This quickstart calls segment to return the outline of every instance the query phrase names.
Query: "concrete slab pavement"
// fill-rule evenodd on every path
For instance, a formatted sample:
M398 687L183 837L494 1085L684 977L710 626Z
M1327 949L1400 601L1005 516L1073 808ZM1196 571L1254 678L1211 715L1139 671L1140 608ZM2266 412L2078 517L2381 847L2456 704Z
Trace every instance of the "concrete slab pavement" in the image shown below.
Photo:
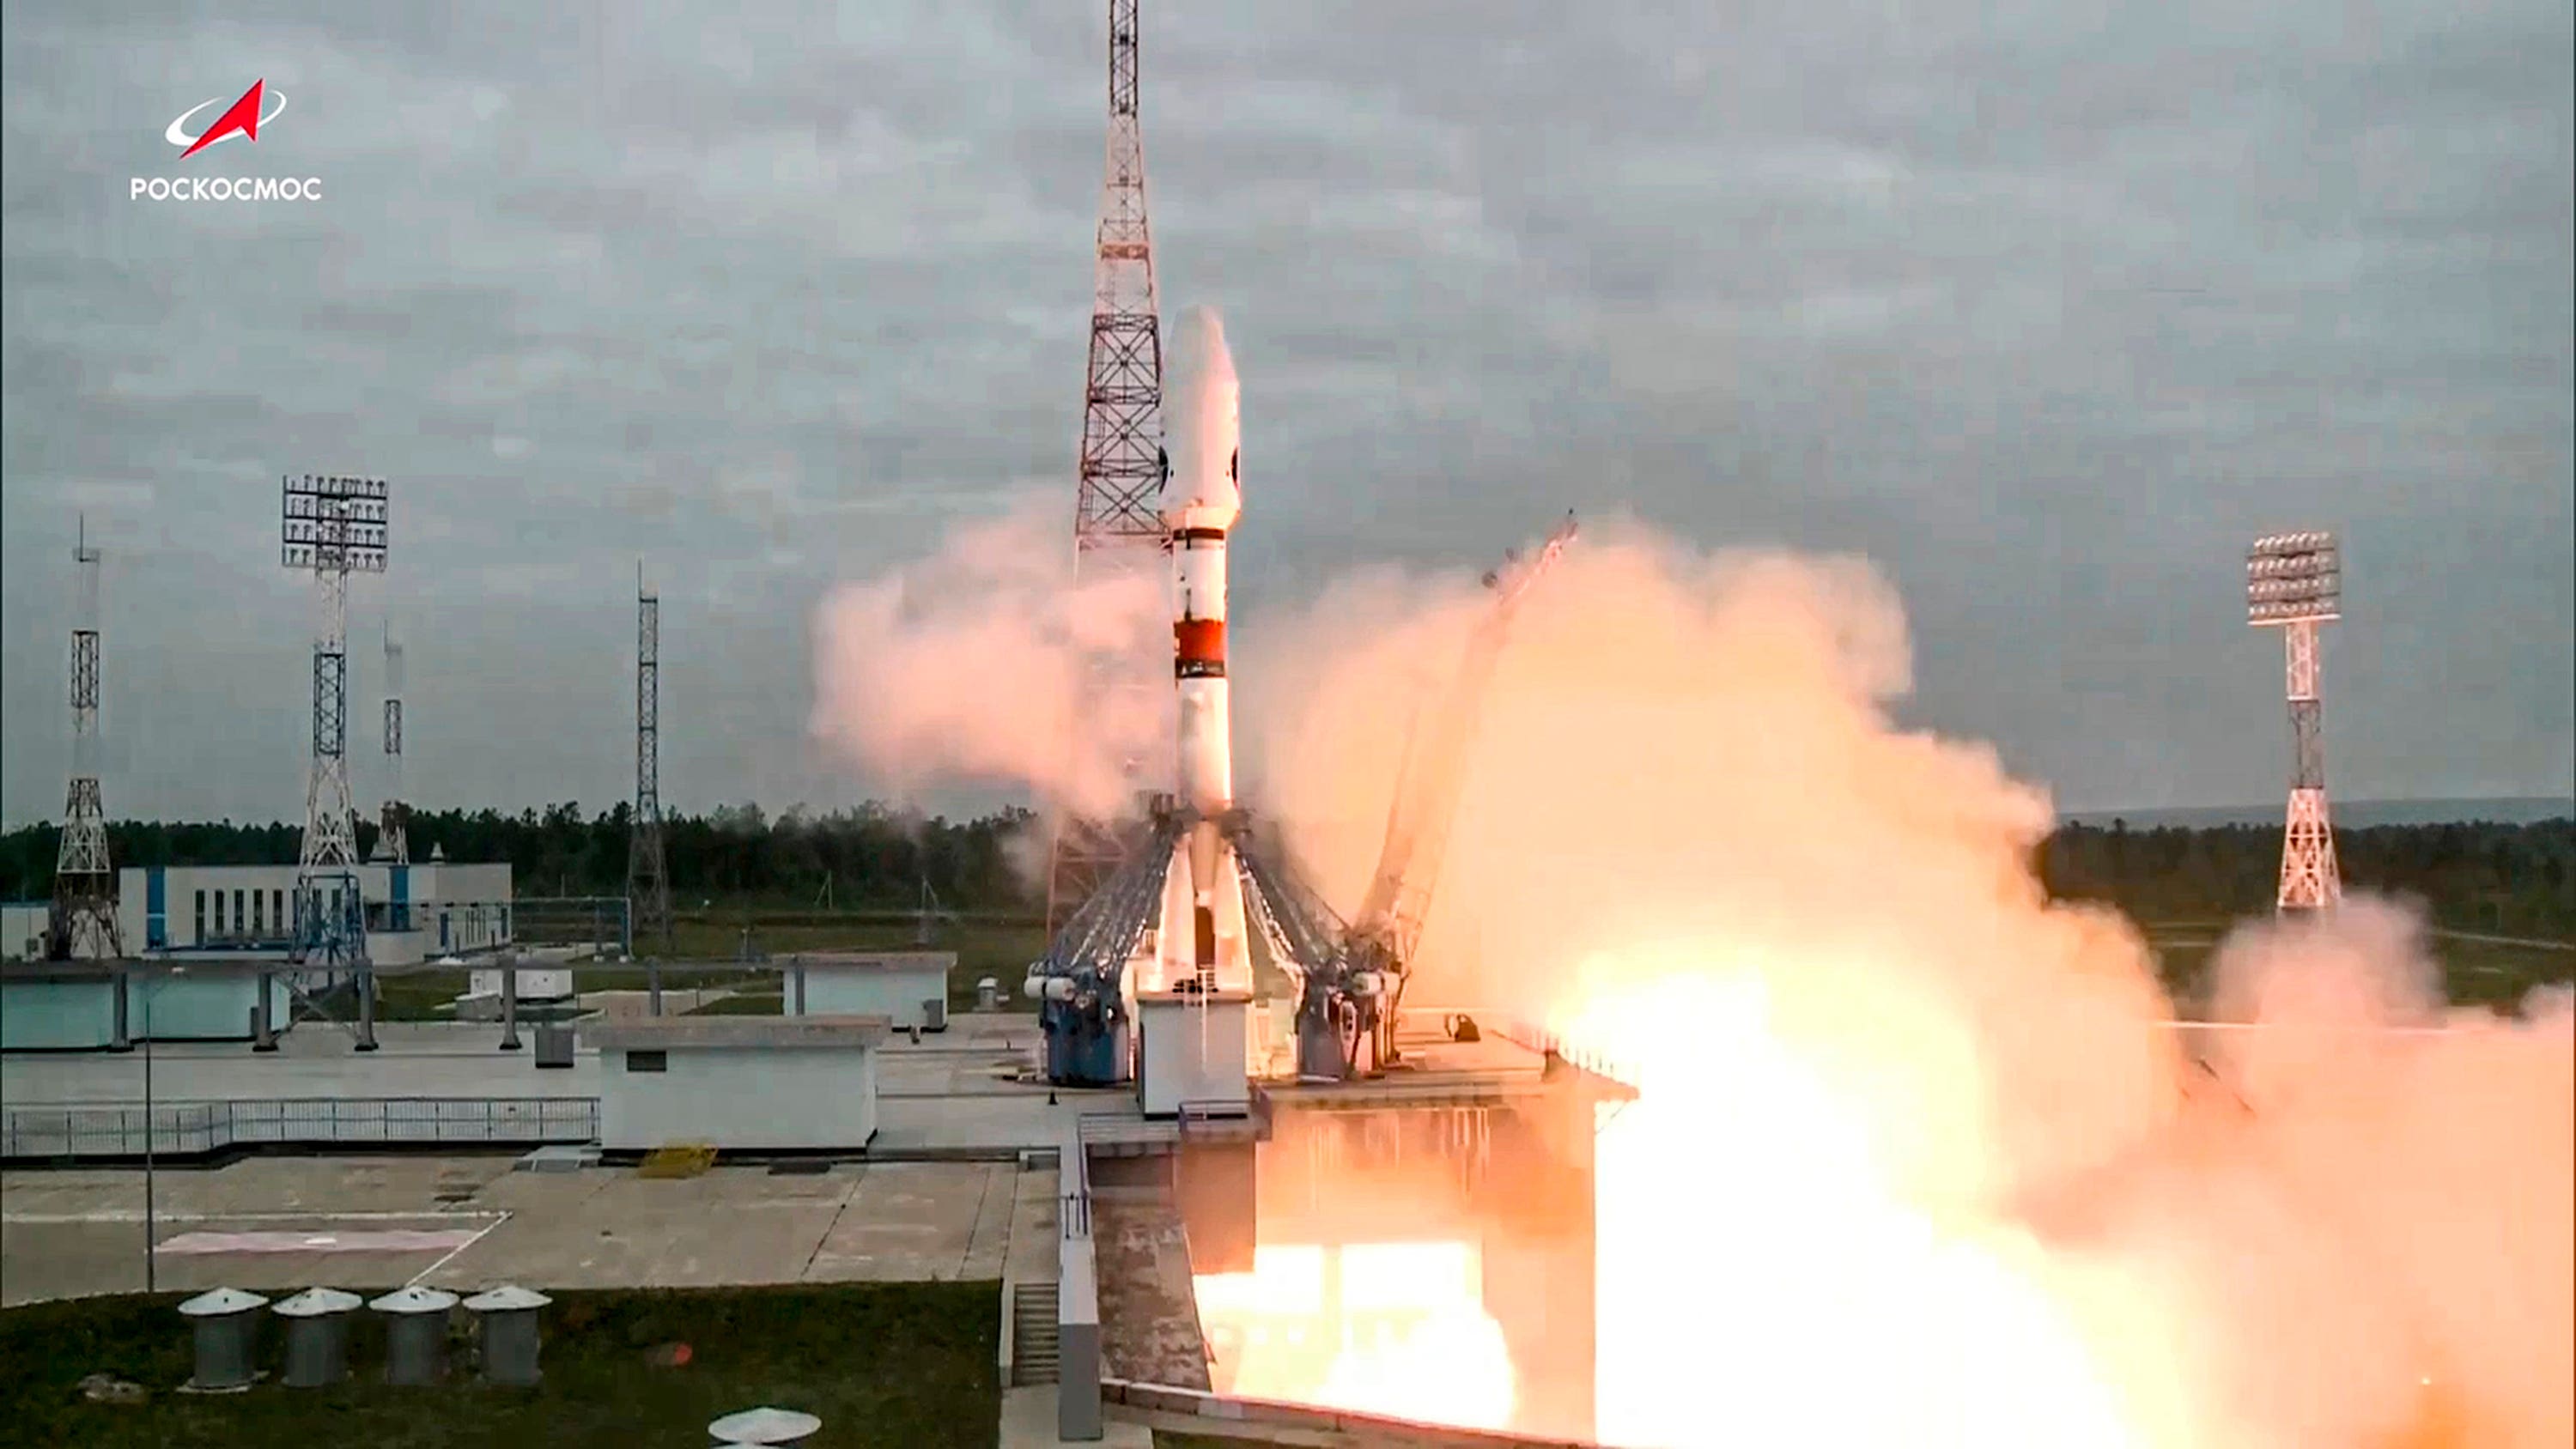
M216 1169L170 1169L155 1174L158 1242L194 1235L202 1250L159 1254L157 1281L163 1289L232 1285L266 1291L323 1283L353 1288L393 1287L416 1280L463 1290L511 1280L539 1287L634 1287L876 1280L997 1280L1008 1263L1052 1264L1055 1171L1007 1162L843 1163L820 1175L773 1175L758 1167L719 1167L695 1179L649 1180L617 1167L558 1173L512 1172L508 1156L467 1158L247 1158ZM111 1169L0 1173L0 1304L140 1289L143 1283L142 1172ZM392 1232L450 1233L409 1251L382 1250ZM311 1237L311 1251L263 1251L288 1231Z
M1105 1421L1103 1439L1067 1442L1056 1435L1058 1386L1049 1384L1008 1388L1004 1391L999 1434L999 1449L1153 1449L1153 1430L1144 1424L1114 1420Z

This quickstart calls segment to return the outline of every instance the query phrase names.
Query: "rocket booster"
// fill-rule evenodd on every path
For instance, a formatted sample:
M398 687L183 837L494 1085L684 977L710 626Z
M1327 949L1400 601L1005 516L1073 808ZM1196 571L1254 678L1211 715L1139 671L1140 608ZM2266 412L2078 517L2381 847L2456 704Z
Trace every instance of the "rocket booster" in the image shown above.
M1176 784L1178 796L1196 818L1182 844L1167 885L1162 953L1166 983L1195 974L1203 985L1236 989L1249 986L1249 955L1240 885L1219 819L1233 808L1226 628L1228 538L1241 510L1238 387L1220 324L1212 312L1200 312L1200 371L1193 398L1194 449L1165 484L1160 504L1169 539L1174 581L1175 676L1178 693Z
M1232 807L1226 635L1227 555L1230 532L1240 512L1238 392L1220 328L1211 314L1202 314L1206 341L1196 395L1196 454L1166 482L1160 508L1169 536L1175 586L1175 671L1180 697L1178 794L1194 809L1210 817Z

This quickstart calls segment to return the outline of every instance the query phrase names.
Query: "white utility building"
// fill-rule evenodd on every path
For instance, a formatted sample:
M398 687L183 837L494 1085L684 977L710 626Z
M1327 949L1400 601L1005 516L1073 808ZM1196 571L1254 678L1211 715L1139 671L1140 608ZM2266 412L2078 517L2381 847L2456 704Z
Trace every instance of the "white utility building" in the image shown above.
M681 1016L593 1019L579 1024L581 1039L600 1054L600 1145L607 1151L644 1151L667 1146L709 1144L721 1150L854 1150L867 1146L877 1128L877 1058L892 1030L882 1015L810 1015L806 1016Z
M790 986L786 1009L790 1014L884 1016L895 1030L945 1030L950 978L958 959L953 952L824 952L798 954L788 969L802 972L802 992Z
M531 1003L558 1002L573 998L576 989L570 966L542 966L521 963L514 968L498 966L477 966L468 973L467 996L499 999L503 991L505 969L512 970L515 978L512 983L518 1001Z
M128 867L120 871L119 928L127 950L144 957L223 959L285 955L293 943L296 865L212 866ZM490 951L511 944L512 868L507 864L459 864L435 860L414 864L364 863L346 869L363 905L368 960L377 965L408 965L441 955Z
M1249 991L1194 990L1140 991L1136 998L1138 1029L1137 1081L1142 1114L1155 1118L1181 1115L1239 1116L1249 1112L1250 1088L1247 1067L1252 1000Z

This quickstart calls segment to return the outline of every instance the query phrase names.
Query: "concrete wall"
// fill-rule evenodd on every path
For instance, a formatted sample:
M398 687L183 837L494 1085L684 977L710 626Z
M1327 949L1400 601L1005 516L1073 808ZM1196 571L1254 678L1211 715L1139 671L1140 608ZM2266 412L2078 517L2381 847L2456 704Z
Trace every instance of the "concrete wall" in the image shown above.
M610 1151L631 1151L689 1142L710 1142L724 1149L854 1149L867 1145L876 1129L876 1049L866 1046L773 1048L672 1046L661 1048L666 1071L633 1071L629 1063L635 1052L623 1047L601 1050L601 1144Z
M257 974L228 974L197 977L139 976L125 979L130 1039L181 1040L247 1040L252 1037L251 1012L259 997ZM0 979L0 1049L103 1049L114 1042L117 980L103 975L93 979L65 980ZM290 996L283 979L272 977L270 985L271 1026L283 1032L289 1020Z
M114 1021L114 988L107 979L72 981L0 980L0 1050L89 1048L105 1047L112 1041Z
M949 974L946 958L926 958L919 961L898 957L884 959L898 964L857 963L847 964L808 960L802 964L806 974L804 1015L876 1015L888 1017L897 1031L926 1026L924 1002L947 999ZM795 1011L792 987L788 995L787 1010Z
M1089 1162L1077 1121L1065 1123L1059 1145L1058 1260L1058 1353L1057 1438L1065 1442L1089 1442L1103 1439L1101 1332Z
M247 973L185 977L129 978L129 1027L138 1041L148 1032L156 1040L198 1039L245 1040L251 1038L250 1014L258 999L259 975ZM289 996L282 977L270 977L270 1017L273 1029L282 1029L289 1018Z

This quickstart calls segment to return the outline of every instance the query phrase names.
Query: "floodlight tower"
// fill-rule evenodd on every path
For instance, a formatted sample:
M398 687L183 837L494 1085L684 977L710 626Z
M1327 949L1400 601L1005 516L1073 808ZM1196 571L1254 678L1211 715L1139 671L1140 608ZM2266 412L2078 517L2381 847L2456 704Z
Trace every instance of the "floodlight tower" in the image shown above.
M667 950L672 930L670 903L658 787L658 595L645 589L640 560L638 567L638 651L635 791L627 884L631 934L639 939L649 929L658 932Z
M318 585L320 613L313 653L312 753L297 884L296 956L305 961L363 958L364 942L361 908L353 868L357 863L355 812L346 759L347 658L345 633L348 580L352 572L382 573L387 565L389 492L383 479L307 475L285 477L282 492L282 561L286 568L313 573Z
M2294 743L2294 762L2277 899L2278 911L2322 910L2339 904L2342 895L2323 776L2318 625L2340 617L2340 551L2332 533L2309 531L2259 537L2247 556L2249 624L2283 629L2287 656L2287 696Z
M1091 321L1074 527L1076 579L1158 572L1168 532L1159 512L1160 493L1170 474L1162 422L1162 353L1147 206L1139 108L1139 0L1108 0L1109 40L1106 181L1096 238L1095 305ZM1121 862L1125 846L1113 825L1059 814L1050 848L1047 925L1051 936ZM1095 671L1085 684L1096 695L1149 690L1154 682L1139 660L1131 674L1120 661ZM1131 779L1143 761L1128 760L1124 771ZM1078 754L1084 745L1076 738L1066 748Z
M100 695L100 551L86 544L85 516L78 523L75 552L78 601L72 636L70 699L73 718L73 759L55 877L47 955L56 959L114 959L123 955L114 902L114 884L96 761Z
M379 855L391 864L408 864L407 824L408 804L404 784L403 760L404 688L403 646L391 641L389 623L384 636L386 696L383 702L382 741L387 767L387 795L381 811Z

